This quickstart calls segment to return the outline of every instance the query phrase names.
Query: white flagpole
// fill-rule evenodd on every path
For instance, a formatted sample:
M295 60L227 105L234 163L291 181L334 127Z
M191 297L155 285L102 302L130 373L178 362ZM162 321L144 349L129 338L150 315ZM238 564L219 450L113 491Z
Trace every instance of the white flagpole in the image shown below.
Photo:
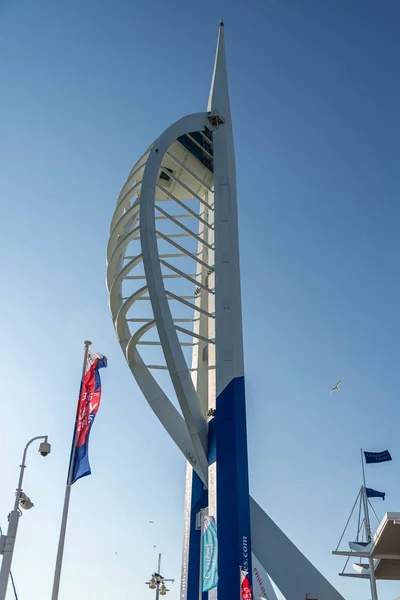
M156 590L155 600L159 600L160 590L160 581L157 581ZM158 569L157 571L158 575L161 575L161 553L159 553L158 564Z
M366 530L368 542L372 541L371 529L369 515L368 502L366 488L366 480L365 471L363 450L361 448L361 457L363 477L363 496ZM370 555L369 559L370 583L371 590L372 600L378 600L376 581L375 577L374 564L374 560Z
M73 468L76 450L75 438L73 444L67 481L64 502L61 525L59 539L54 577L52 595L51 600L58 600L61 574L64 549L66 531L69 507L73 470ZM84 342L85 347L81 381L83 383L87 362L89 347L91 344L90 340Z
M364 458L363 451L361 448L362 475L363 473L363 490L364 508L366 524L367 536L369 542L371 539L371 532L369 514L367 502L366 489L366 478L365 473Z

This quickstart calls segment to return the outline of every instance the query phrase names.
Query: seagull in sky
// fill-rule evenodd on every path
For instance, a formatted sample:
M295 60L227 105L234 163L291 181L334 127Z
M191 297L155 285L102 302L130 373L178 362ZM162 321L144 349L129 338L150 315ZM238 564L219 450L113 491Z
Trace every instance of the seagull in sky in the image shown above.
M330 390L330 394L331 393L335 391L338 391L341 383L342 383L341 379L340 381L338 381L334 387Z

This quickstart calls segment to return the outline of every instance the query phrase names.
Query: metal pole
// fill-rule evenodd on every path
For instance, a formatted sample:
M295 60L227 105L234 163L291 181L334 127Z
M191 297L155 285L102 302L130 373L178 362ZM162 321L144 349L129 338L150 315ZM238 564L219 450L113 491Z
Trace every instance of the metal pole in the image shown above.
M23 454L22 463L20 466L20 471L18 485L13 509L10 513L3 557L1 565L0 576L0 600L5 600L6 596L14 549L20 514L19 503L23 480L26 463L25 465L27 451L30 444L39 439L43 439L47 442L48 436L36 436L29 441L25 447Z
M363 477L363 498L366 530L368 542L371 542L372 538L371 531L368 504L366 490L366 482L363 451L361 448L361 457ZM372 600L378 600L377 589L374 567L374 562L373 558L369 555L368 562L369 562L370 582Z
M161 553L159 554L158 563L157 574L160 575L161 575ZM156 593L155 600L159 600L159 590L160 582L157 578Z
M16 535L17 533L19 518L19 511L12 510L9 516L9 519L5 547L2 561L0 575L0 599L5 600L8 584L9 575L11 567Z
M13 576L11 569L10 572L10 577L14 593L15 599L18 600L18 596L17 593ZM2 529L0 525L0 535L2 535Z
M203 552L203 531L204 513L204 509L200 509L200 520L201 524L200 529L200 554L199 583L199 600L203 600L203 562L202 558Z
M58 600L61 575L63 557L67 524L70 498L72 475L72 465L73 467L76 451L75 438L73 444L65 494L58 546L54 577L52 595L52 600ZM83 382L86 369L88 353L91 342L89 341L85 341L84 357L83 364L81 382ZM78 403L79 403L80 392L79 392Z

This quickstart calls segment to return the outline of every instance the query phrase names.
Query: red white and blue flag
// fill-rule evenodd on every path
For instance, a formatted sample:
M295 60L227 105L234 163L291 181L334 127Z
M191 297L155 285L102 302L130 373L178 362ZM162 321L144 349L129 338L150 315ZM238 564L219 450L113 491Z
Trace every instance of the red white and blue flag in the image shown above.
M105 356L89 351L87 357L86 368L81 386L77 410L74 435L69 469L68 484L72 484L81 478L91 474L88 453L89 436L92 425L100 404L101 396L101 382L99 373L99 369L107 366L107 360Z

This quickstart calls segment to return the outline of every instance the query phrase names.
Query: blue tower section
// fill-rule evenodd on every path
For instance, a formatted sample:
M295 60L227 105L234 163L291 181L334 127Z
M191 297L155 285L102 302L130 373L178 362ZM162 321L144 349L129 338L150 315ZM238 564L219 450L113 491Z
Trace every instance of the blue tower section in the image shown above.
M219 558L218 566L219 572L218 600L227 600L231 598L238 598L240 586L240 568L249 573L250 581L252 573L248 467L245 401L244 377L234 378L217 398L215 423L216 429L217 491Z
M201 559L201 531L196 529L196 516L201 510L206 508L208 504L208 493L198 475L193 471L191 495L190 522L190 537L188 561L187 586L187 591L186 600L199 600L200 581L201 571L200 567ZM207 600L207 593L201 594L201 600Z

